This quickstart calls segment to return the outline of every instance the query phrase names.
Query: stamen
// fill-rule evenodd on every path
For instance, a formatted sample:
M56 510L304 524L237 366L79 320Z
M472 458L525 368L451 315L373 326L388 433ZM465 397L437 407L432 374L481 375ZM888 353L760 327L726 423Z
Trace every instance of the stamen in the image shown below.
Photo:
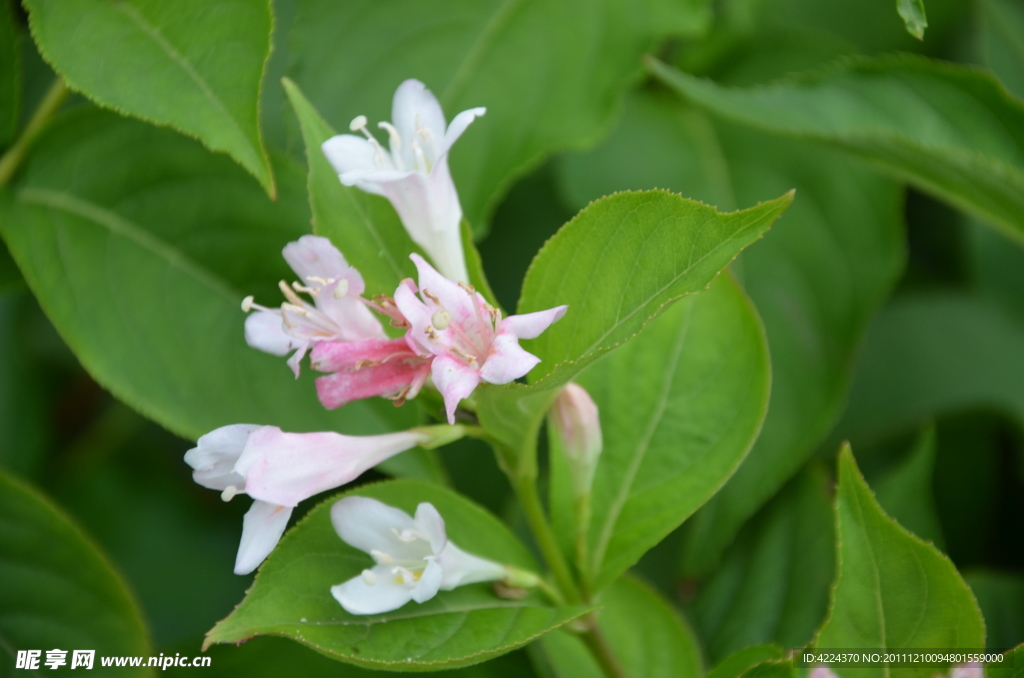
M287 311L295 313L304 316L308 316L308 312L305 308L292 304L286 303L282 303L281 307L283 311Z
M348 279L341 279L337 284L334 290L333 295L335 299L340 299L344 297L348 294L349 288L349 283Z
M419 535L411 530L406 529L399 532L396 527L392 527L391 530L395 537L405 543L410 543L418 539Z
M374 549L369 552L372 558L380 564L391 564L395 561L391 555L381 551Z
M232 499L239 493L239 489L233 485L229 485L222 491L221 496L222 501L228 502Z
M476 290L473 286L463 282L459 280L458 284L460 288L467 292L470 296L474 296L476 294Z
M462 350L455 346L451 346L449 350L459 356L465 359L472 364L476 364L478 360L474 356Z
M297 282L293 282L291 286L296 292L309 294L311 296L316 297L320 289L304 286Z
M451 314L446 310L442 308L434 312L431 318L433 327L441 331L446 330L451 321Z
M416 169L429 174L431 168L420 145L417 140L414 139L411 143L411 148L413 152Z
M322 286L327 285L335 280L332 278L325 278L317 276L306 276L306 281L316 283Z
M387 130L389 138L392 154L397 156L400 152L402 144L401 136L396 128L390 123L382 121L378 123L378 127Z
M438 297L431 293L428 289L424 288L422 291L423 296L425 296L436 304L440 306L441 303Z
M374 586L377 582L378 579L376 573L375 573L368 569L364 569L361 574L362 580L369 586Z
M250 295L242 299L241 307L242 311L247 313L251 311L253 307L254 300L254 296Z
M359 115L352 120L350 124L350 131L358 131L364 129L368 122L368 118L364 115Z
M401 407L405 402L411 389L411 385L406 385L400 392L391 398L395 407Z
M282 280L283 281L279 281L279 288L287 300L292 304L301 308L305 302L288 286L286 282Z

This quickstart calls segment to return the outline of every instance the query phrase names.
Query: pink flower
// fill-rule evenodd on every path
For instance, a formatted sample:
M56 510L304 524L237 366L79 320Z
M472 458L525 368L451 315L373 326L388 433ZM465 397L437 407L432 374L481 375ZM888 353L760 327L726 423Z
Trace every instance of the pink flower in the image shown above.
M282 254L301 281L289 287L283 280L278 284L287 301L278 309L271 309L254 304L251 296L242 301L243 311L258 310L245 320L245 337L249 345L265 352L281 356L295 350L288 363L297 378L299 374L299 363L311 347L322 341L352 342L384 338L383 328L361 297L366 285L356 269L348 265L340 251L326 238L308 235L286 245ZM302 299L298 293L308 294L313 300L311 304Z
M387 130L389 137L388 151L368 132L366 116L359 116L351 122L350 131L363 133L364 137L348 134L335 136L323 143L322 150L337 172L342 183L389 199L413 241L417 243L446 275L461 281L468 281L461 238L462 211L448 164L448 151L475 118L484 114L486 109L476 108L461 112L447 125L441 106L432 93L418 80L411 79L403 82L395 92L392 110L392 123L382 122L378 126Z
M404 338L394 339L372 339L351 343L329 341L316 344L311 355L311 366L317 371L335 373L316 379L317 395L326 409L335 409L355 400L376 396L391 398L398 405L417 395L430 373L430 360L419 356L411 350Z
M518 342L520 338L534 339L566 313L567 306L505 318L469 285L452 281L442 276L420 256L413 254L411 258L418 268L420 297L416 295L417 287L410 279L402 282L395 294L395 303L409 324L406 340L413 351L424 358L432 358L431 373L434 384L443 395L449 423L454 423L454 413L459 402L470 395L481 381L496 384L505 384L524 376L541 360L521 348Z
M238 494L249 494L255 501L243 520L243 533L235 565L235 574L247 574L255 569L274 548L284 531L293 508L302 500L350 482L372 467L405 450L451 435L456 430L448 427L430 427L376 436L347 436L332 432L310 433L286 433L277 427L238 424L219 428L201 437L194 448L186 453L185 460L194 470L193 477L196 483L222 492L222 499L228 501Z

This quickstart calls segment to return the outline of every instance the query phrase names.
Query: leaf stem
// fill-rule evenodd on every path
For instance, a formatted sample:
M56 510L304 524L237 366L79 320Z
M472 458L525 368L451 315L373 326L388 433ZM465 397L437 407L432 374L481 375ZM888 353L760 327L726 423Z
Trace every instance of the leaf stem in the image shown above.
M10 180L20 166L29 148L35 139L45 127L49 120L60 107L68 94L68 90L62 77L58 75L53 83L42 99L18 138L0 159L0 187L5 186Z
M569 603L578 603L582 600L578 587L557 543L552 529L545 515L534 478L517 478L514 482L515 489L523 508L525 515L540 549L558 585Z
M628 678L627 674L619 662L613 651L595 621L591 626L589 630L581 634L581 638L587 646L598 663L607 678Z

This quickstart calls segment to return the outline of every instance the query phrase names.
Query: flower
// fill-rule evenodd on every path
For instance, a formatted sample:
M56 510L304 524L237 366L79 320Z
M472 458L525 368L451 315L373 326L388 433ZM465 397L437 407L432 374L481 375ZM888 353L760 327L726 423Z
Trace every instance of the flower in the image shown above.
M193 478L199 485L221 491L222 500L228 501L238 494L249 494L255 501L243 520L243 532L234 570L236 574L247 574L255 569L275 547L285 528L293 508L302 500L352 481L368 469L401 452L417 445L426 444L443 435L450 441L451 427L428 427L395 433L371 436L347 436L332 432L310 433L286 433L274 426L238 424L219 428L199 438L196 447L185 453L185 462L194 469Z
M603 448L601 426L597 406L584 388L574 383L569 383L562 390L554 401L550 414L552 426L561 443L561 447L570 466L573 478L574 494L578 497L589 495L598 460Z
M392 123L380 122L379 126L389 133L389 151L385 151L367 129L367 118L361 115L351 122L349 130L362 132L365 138L348 134L335 136L323 143L322 150L345 186L355 186L367 192L388 197L413 241L422 247L444 274L456 280L468 282L461 237L462 211L448 165L448 151L475 118L486 113L486 108L475 108L459 113L447 127L443 112L436 98L420 81L411 79L401 83L393 97Z
M418 269L420 297L416 296L417 286L410 280L404 280L395 293L394 302L411 327L405 337L412 350L422 357L432 357L431 373L434 384L443 396L449 423L454 423L454 413L459 401L469 396L481 381L496 384L505 384L526 375L541 360L520 347L517 340L535 338L564 315L568 307L563 305L543 311L501 318L500 311L491 306L471 286L444 278L420 256L413 253L412 258Z
M399 509L367 497L351 496L338 501L331 509L331 521L338 535L348 544L369 554L377 564L349 580L331 588L331 593L347 612L358 615L377 614L397 609L411 600L422 603L434 597L439 590L451 590L459 586L478 582L512 580L521 586L536 585L538 577L464 552L447 538L444 520L433 505L425 502L418 505L414 518Z
M977 662L970 662L951 666L949 673L950 678L984 678L984 670L981 664Z
M296 351L287 362L297 378L299 374L299 363L312 345L328 340L349 342L384 338L383 327L360 297L365 288L363 278L355 268L348 265L342 254L327 238L309 235L287 245L282 255L301 280L290 287L283 281L278 284L287 301L279 309L269 309L254 303L251 295L242 301L243 311L258 310L245 320L245 339L250 346L271 354L283 356L290 351ZM315 303L310 304L298 296L299 292L309 294Z
M372 339L351 343L329 341L318 343L311 352L311 366L317 371L334 373L316 380L317 393L321 403L326 409L334 409L354 400L376 396L390 397L398 405L417 395L430 373L430 361L413 352L403 337L395 340Z

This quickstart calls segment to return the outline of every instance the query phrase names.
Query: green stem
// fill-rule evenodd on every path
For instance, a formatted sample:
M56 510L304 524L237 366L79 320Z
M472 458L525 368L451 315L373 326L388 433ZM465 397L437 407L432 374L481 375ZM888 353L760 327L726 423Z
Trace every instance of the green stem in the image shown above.
M59 75L56 79L42 99L19 137L0 159L0 186L5 186L10 180L20 166L28 150L35 139L44 128L49 120L60 107L69 92L64 81Z
M628 678L627 674L614 654L606 639L600 631L595 622L589 630L582 634L581 637L596 660L607 678Z
M579 603L581 599L579 590L559 547L543 509L534 478L518 478L514 483L515 489L523 508L525 515L540 549L558 585L570 603Z
M580 574L584 600L589 600L590 595L589 588L589 557L587 540L589 525L591 517L590 493L575 498L576 518L576 551L577 567Z

